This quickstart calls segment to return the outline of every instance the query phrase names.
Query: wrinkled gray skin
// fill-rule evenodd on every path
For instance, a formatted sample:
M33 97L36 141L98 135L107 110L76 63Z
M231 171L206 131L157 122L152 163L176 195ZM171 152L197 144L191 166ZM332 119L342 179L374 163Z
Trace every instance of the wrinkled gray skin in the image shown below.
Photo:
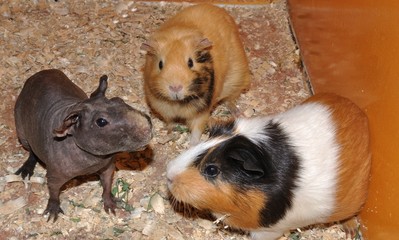
M49 213L48 221L52 218L56 221L59 213L63 213L59 199L60 189L66 182L75 177L98 172L103 189L104 208L107 213L111 212L115 214L116 205L111 195L112 178L115 167L112 157L114 153L125 151L134 151L146 145L152 137L152 127L150 119L147 115L132 108L121 99L117 97L108 99L104 96L107 86L107 76L101 76L99 86L88 98L84 92L64 75L61 71L52 69L38 72L27 80L16 102L15 109L15 120L18 138L25 149L30 152L29 158L15 174L20 174L23 178L32 176L37 161L41 161L46 164L48 186L50 195L47 207L44 213Z

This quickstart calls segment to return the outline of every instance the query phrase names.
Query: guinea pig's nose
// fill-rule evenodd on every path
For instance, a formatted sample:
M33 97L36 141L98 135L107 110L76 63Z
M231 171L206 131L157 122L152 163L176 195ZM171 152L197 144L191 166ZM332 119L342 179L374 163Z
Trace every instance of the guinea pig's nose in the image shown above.
M170 89L171 91L176 93L181 91L183 88L183 86L181 85L176 85L178 86L174 85L170 85L169 87L169 91Z
M167 185L169 189L171 189L173 182L173 180L169 177L167 175Z
M171 177L167 175L167 177L166 175L167 181L168 183L172 183L173 181Z

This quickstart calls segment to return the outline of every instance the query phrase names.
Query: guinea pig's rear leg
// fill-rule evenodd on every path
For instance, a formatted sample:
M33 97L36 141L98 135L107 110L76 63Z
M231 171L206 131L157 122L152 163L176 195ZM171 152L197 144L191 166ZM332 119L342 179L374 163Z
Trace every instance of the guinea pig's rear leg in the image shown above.
M45 214L49 213L48 220L46 221L51 221L49 220L53 218L53 222L55 222L58 218L58 214L60 213L64 214L64 213L60 206L60 198L59 200L60 191L61 187L67 182L67 180L54 177L50 176L47 176L48 187L49 191L49 195L50 195L47 206L43 214Z
M190 146L194 146L198 144L200 141L201 136L204 130L210 115L210 113L209 112L205 112L203 113L202 113L193 119L192 118L189 122L190 129L191 131L190 142Z
M29 152L29 156L28 158L24 163L15 173L17 175L21 174L22 178L24 179L28 176L29 180L32 175L33 175L35 166L39 159L37 157L33 152L31 149Z
M104 209L108 215L110 210L114 215L116 215L115 211L116 207L117 207L114 199L111 194L111 190L113 174L115 169L115 165L113 161L103 170L104 171L99 172L100 180L103 187L103 192L102 196L104 204Z

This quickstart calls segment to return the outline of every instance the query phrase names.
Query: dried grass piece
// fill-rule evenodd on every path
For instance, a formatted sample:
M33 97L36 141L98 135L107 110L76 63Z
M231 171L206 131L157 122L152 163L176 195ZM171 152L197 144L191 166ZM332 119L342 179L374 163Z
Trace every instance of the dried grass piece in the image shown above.
M12 200L10 200L3 204L0 204L0 213L1 215L5 215L10 214L20 209L26 205L27 203L24 197L19 197L19 198Z

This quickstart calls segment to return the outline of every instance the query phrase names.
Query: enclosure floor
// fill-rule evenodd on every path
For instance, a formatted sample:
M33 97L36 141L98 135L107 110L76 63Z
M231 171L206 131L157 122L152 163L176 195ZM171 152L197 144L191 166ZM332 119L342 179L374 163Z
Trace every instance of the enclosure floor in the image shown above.
M233 232L228 228L201 218L186 218L172 209L167 199L168 194L165 176L165 167L168 162L188 147L188 134L183 130L168 134L160 120L152 116L155 135L148 150L139 153L118 155L117 160L118 171L114 174L114 183L123 183L129 187L128 195L123 197L123 190L119 188L120 196L133 210L118 209L116 216L105 214L101 200L102 188L96 179L83 182L77 180L71 181L61 195L61 207L65 213L55 223L47 222L47 216L42 215L47 203L48 193L46 184L36 183L45 180L46 170L41 166L37 166L32 183L25 183L13 174L27 158L28 154L17 141L12 108L26 78L43 69L52 68L60 69L88 94L94 90L101 75L110 75L107 97L120 96L129 104L150 114L142 90L142 69L145 53L139 49L144 40L166 19L188 4L184 3L149 3L126 1L98 0L66 1L8 1L1 3L0 10L0 116L0 239L199 239L249 239L244 233ZM236 20L241 30L241 35L249 59L252 76L251 90L241 96L237 104L246 117L283 112L311 95L301 67L299 53L289 30L285 1L276 1L270 5L228 5L224 6ZM294 232L281 239L345 239L344 234L336 224L327 228L319 226ZM212 120L228 118L229 114L223 105L214 110Z

